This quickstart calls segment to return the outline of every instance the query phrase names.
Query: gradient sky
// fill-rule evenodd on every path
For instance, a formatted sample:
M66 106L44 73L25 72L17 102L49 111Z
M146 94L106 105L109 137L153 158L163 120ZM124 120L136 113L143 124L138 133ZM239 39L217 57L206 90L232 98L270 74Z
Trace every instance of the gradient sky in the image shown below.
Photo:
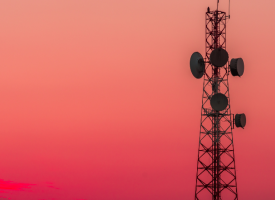
M0 198L15 200L164 200L183 200L194 199L201 108L202 80L193 79L189 66L190 55L196 50L205 55L205 13L208 6L215 10L216 0L135 0L9 0L0 2L0 159ZM275 70L274 64L275 28L274 1L231 0L231 18L227 24L227 48L230 58L243 57L245 65L245 73L241 78L230 76L229 81L232 113L245 113L247 117L246 129L233 129L239 199L244 200L274 200L275 172L274 173L275 139L274 126ZM228 1L220 0L220 9L228 12Z

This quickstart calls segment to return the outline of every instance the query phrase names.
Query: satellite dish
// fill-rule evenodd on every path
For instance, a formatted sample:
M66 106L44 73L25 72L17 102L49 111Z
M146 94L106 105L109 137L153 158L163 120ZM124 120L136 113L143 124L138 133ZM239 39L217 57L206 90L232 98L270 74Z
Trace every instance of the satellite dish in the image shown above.
M205 65L204 60L202 56L199 52L194 52L191 57L190 61L190 65L191 71L194 77L198 79L202 77L204 73L205 69Z
M211 64L215 66L216 67L221 67L225 65L227 63L228 59L228 54L226 50L221 48L216 48L218 49L213 50L210 55L210 60Z
M236 114L235 117L235 123L236 127L239 127L244 128L246 124L246 117L244 113L240 114Z
M237 58L235 59L231 59L230 65L231 73L234 76L239 76L239 77L243 75L244 71L244 63L242 58Z
M215 110L217 111L221 111L225 109L226 108L228 104L228 100L226 96L224 94L218 93L216 94L214 94L210 100L211 107Z

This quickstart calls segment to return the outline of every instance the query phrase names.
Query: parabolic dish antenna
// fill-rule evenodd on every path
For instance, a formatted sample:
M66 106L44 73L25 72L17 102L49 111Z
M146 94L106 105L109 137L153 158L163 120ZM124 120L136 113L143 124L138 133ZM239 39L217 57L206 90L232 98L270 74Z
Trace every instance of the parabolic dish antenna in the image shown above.
M198 79L202 77L204 73L205 69L205 65L204 60L202 56L199 52L194 52L191 57L190 62L190 68L192 73L194 77Z
M225 65L227 63L228 59L228 55L227 51L221 48L216 48L218 49L213 50L210 55L210 60L211 64L215 66L216 67L221 67Z
M231 59L230 64L231 74L234 76L239 76L239 77L243 75L244 71L244 63L242 58L237 58L235 59Z
M224 94L218 93L216 94L214 94L210 100L211 107L215 110L217 111L221 111L225 109L226 108L228 104L228 100L226 96Z
M240 114L236 114L235 117L235 123L236 127L239 127L244 128L246 124L246 117L244 113Z

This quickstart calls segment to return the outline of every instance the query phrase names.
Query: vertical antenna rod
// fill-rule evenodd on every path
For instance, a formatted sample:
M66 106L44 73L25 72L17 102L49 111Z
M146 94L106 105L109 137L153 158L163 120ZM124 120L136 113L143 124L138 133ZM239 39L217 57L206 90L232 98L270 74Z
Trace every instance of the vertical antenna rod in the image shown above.
M229 6L228 17L230 20L230 0L229 1Z

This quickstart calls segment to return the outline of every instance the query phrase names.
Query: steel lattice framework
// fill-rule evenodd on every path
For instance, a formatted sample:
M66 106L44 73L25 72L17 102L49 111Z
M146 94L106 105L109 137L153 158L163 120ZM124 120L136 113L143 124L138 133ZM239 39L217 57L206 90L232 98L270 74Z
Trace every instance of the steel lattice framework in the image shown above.
M226 13L218 10L212 11L206 11L206 55L204 59L205 63L205 69L203 87L201 117L199 143L196 181L195 200L238 200L236 175L234 151L232 128L234 128L233 120L234 116L231 115L228 78L230 68L228 64L222 67L214 67L210 62L210 54L214 49L219 48L226 49ZM211 97L218 93L222 93L228 98L228 106L222 111L216 111L211 107L210 102Z

